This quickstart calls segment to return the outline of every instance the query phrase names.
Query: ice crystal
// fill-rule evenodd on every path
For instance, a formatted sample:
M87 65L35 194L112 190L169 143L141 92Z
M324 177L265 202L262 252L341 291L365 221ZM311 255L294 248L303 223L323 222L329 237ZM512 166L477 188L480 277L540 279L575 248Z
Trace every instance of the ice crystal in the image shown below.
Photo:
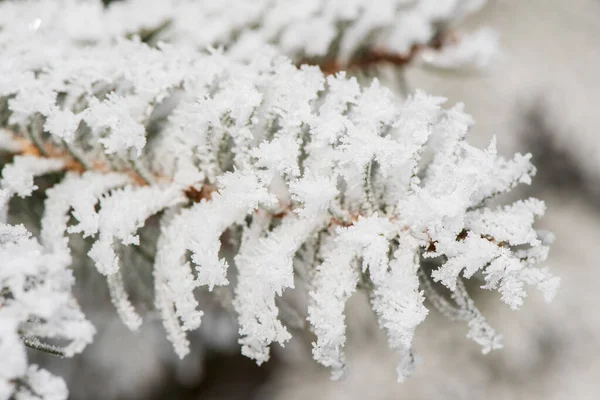
M65 1L61 12L50 1L0 3L0 100L8 104L0 138L0 148L15 156L3 166L0 186L0 354L0 380L0 399L28 391L41 398L65 398L63 383L26 362L23 343L52 349L37 338L64 338L70 343L58 352L70 357L91 341L93 330L72 298L71 250L67 234L81 234L94 242L88 254L101 274L105 275L113 304L128 327L135 330L143 320L128 297L119 254L124 246L145 246L138 230L153 223L159 232L152 253L155 305L177 354L182 358L190 351L186 332L200 327L203 314L195 290L232 286L243 353L261 363L269 359L271 343L285 344L291 337L278 304L282 294L295 288L299 276L310 297L306 316L316 336L313 357L340 378L345 366L345 303L357 289L365 290L390 346L401 356L397 374L401 381L414 369L412 343L415 328L426 318L425 296L433 296L435 305L445 304L431 289L431 278L450 289L457 309L450 314L469 323L469 336L488 350L499 346L495 335L467 295L461 280L479 275L487 289L499 290L504 301L516 309L526 295L525 284L539 287L550 300L559 281L537 265L547 257L548 245L531 226L546 211L542 201L531 199L493 208L490 200L530 180L535 171L526 154L507 160L497 155L494 140L486 150L471 146L465 138L473 121L460 104L444 110L445 99L418 91L402 100L375 81L365 87L343 73L327 76L317 67L297 66L289 59L263 47L239 61L233 53L253 37L278 45L289 53L321 56L334 43L336 23L347 24L339 39L339 59L347 61L376 27L375 43L403 52L432 40L434 23L460 17L481 2L473 1L416 2L386 1L365 11L365 2L264 2L201 2L204 8L195 9L192 2L161 2L160 12L132 13L133 20L123 20L123 11L140 5L133 1L102 9L97 3ZM44 190L45 204L39 241L22 226L6 224L12 196L27 197L37 189L35 178L52 173L59 182ZM197 21L195 15L214 22L227 11L235 13L224 20L236 27L254 26L226 50L191 50L185 40L197 39L193 46L223 43L236 29ZM152 46L127 33L163 23L166 14L173 24L163 32L172 42ZM467 47L454 56L441 54L436 64L461 63L473 52ZM436 269L424 271L422 259L441 260ZM419 284L424 273L430 286ZM318 40L311 33L315 23Z

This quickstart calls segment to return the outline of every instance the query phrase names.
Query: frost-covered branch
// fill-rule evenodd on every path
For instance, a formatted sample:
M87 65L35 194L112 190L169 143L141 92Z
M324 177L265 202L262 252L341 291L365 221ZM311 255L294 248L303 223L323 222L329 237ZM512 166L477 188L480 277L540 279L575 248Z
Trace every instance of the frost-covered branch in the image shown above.
M344 70L363 69L382 63L389 63L399 66L412 62L430 67L446 69L487 68L497 56L497 38L495 33L485 28L470 34L457 33L456 29L463 19L482 8L486 0L378 0L375 7L370 0L313 0L300 2L292 0L222 0L217 2L204 0L131 0L113 3L105 9L99 1L53 0L38 0L34 9L24 16L22 7L5 5L0 13L0 25L17 17L28 20L28 24L14 28L19 30L32 29L41 31L58 30L62 36L79 42L102 41L138 35L145 42L155 44L164 41L200 49L223 46L232 57L243 60L249 60L254 53L269 44L298 64L307 63L320 66L325 72L334 73Z
M0 390L0 398L9 399L13 393L18 397L31 398L66 399L67 393L65 383L33 365L28 367L25 346L35 347L69 357L82 351L85 346L91 342L95 330L84 317L71 293L71 287L74 283L72 274L68 267L70 260L70 255L47 250L21 225L14 226L0 222L0 304ZM59 347L42 343L38 338L58 339L66 343L65 347ZM0 197L6 196L7 190L3 188L0 192Z
M470 146L465 137L473 121L460 104L444 110L444 99L418 91L403 101L376 81L366 88L343 73L326 76L317 67L301 66L264 48L245 61L236 60L229 51L196 51L179 42L150 46L136 37L126 39L116 9L104 11L92 3L67 3L89 17L81 31L98 25L103 37L68 36L62 18L34 20L26 29L9 18L0 17L0 100L5 104L0 146L13 159L2 167L0 215L9 216L11 197L32 195L39 175L57 173L59 182L46 190L39 241L18 225L0 224L0 251L8 263L0 265L0 319L6 313L0 343L14 343L16 366L0 377L5 393L22 390L12 382L29 376L20 337L59 337L71 342L63 351L69 357L90 341L93 332L72 299L70 234L81 234L94 242L88 254L107 282L112 302L128 328L138 329L143 317L129 298L122 276L120 249L144 244L138 233L151 217L156 222L156 251L152 252L155 304L168 336L180 358L190 352L186 332L199 328L204 313L194 291L235 284L233 307L238 315L241 352L261 363L268 360L273 341L283 345L292 337L280 315L278 298L293 288L300 263L309 292L308 319L315 334L313 357L340 378L345 365L345 303L356 289L367 289L373 310L392 347L401 357L397 375L402 381L412 370L414 330L428 315L423 301L429 292L419 290L420 256L444 260L430 276L453 292L457 307L466 314L476 341L483 321L460 282L477 274L485 278L485 288L498 290L507 304L518 308L526 294L525 285L538 286L550 300L559 281L537 266L546 258L548 247L532 226L545 209L541 201L531 199L496 208L489 201L523 183L529 183L535 171L526 154L507 160L497 155L494 140L486 150ZM32 12L31 2L1 4L4 10ZM39 12L53 9L46 1ZM186 28L174 20L172 29Z

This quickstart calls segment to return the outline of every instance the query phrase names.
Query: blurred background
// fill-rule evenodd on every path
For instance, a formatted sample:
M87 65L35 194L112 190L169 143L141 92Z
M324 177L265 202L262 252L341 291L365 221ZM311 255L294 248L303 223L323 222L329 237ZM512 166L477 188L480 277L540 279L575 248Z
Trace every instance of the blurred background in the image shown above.
M477 122L470 139L483 147L496 134L500 152L508 156L516 151L533 153L538 172L533 186L521 189L524 196L534 196L545 200L549 210L538 226L553 232L557 238L546 265L563 281L554 303L548 305L533 291L520 311L512 311L492 295L478 296L477 303L492 325L504 335L504 349L483 356L478 345L466 339L466 324L450 322L434 310L417 331L415 345L420 361L414 376L401 384L396 382L395 362L363 296L353 296L348 307L348 376L342 383L329 381L329 372L312 361L309 342L292 341L285 349L274 347L272 360L260 367L239 354L234 316L227 312L227 300L207 310L201 329L194 333L192 353L183 360L177 360L158 320L148 317L140 332L131 334L118 318L99 279L80 279L81 306L98 329L96 341L81 355L65 360L32 353L33 359L66 379L73 399L445 399L600 399L600 313L596 308L600 303L600 266L595 252L600 245L600 107L593 95L600 94L600 0L489 0L485 9L466 23L473 26L487 25L499 31L503 58L489 74L470 76L434 73L411 67L406 71L408 86L450 98L449 105L461 100ZM144 304L143 289L137 302Z

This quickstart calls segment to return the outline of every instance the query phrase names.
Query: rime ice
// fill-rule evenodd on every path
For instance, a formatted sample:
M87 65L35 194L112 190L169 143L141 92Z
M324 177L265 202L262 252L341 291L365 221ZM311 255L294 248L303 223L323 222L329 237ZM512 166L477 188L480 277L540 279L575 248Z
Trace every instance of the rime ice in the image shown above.
M209 23L204 31L190 33L189 1L174 7L156 2L159 12L123 14L140 2L118 3L104 11L98 4L66 1L60 14L53 2L0 3L0 101L8 102L8 122L3 127L0 145L10 153L23 153L4 166L0 186L0 359L11 361L0 364L0 400L32 389L43 399L66 398L64 382L27 363L21 335L36 338L64 338L69 344L59 351L68 357L82 350L95 333L72 298L71 250L67 235L80 233L94 240L89 255L99 272L106 277L112 301L127 327L137 329L143 320L126 294L118 253L120 246L141 246L138 231L150 217L161 214L153 270L156 306L176 353L182 358L190 351L186 332L200 327L203 311L194 294L194 289L233 285L227 277L237 273L234 302L243 354L261 363L269 359L271 343L285 344L292 337L281 318L276 300L293 287L301 269L309 295L307 318L316 337L312 352L316 361L332 369L332 376L339 379L345 368L345 303L357 289L367 290L373 311L399 357L398 380L406 378L413 369L412 341L416 327L427 317L426 299L469 325L469 336L487 351L500 346L499 339L468 297L462 281L478 275L487 289L498 290L507 304L516 309L526 296L525 285L538 286L550 300L559 281L539 266L549 250L532 225L546 211L542 201L530 199L492 208L490 200L522 183L529 184L535 171L526 154L506 160L497 155L494 140L486 150L472 147L465 138L473 121L461 104L443 109L445 99L418 91L402 101L375 80L365 87L343 73L326 77L317 67L297 66L271 48L255 51L252 42L268 43L293 57L323 55L334 38L335 22L351 21L341 37L339 59L347 62L366 37L376 29L375 43L401 53L432 40L434 22L459 18L479 5L480 1L424 1L397 7L402 1L387 0L363 13L363 1L306 2L258 1L255 9L234 0L207 4L209 21L227 10L236 10L224 32ZM5 224L10 198L28 196L38 189L33 178L58 171L61 181L47 190L40 238L34 237L23 227ZM478 45L490 49L492 38L479 35L476 43L435 55L424 53L432 65L443 67L487 62ZM123 38L126 32L163 23L162 14L174 21L157 46ZM263 21L225 50L191 50L205 45L224 43L233 29L250 25L254 19ZM221 255L223 233L235 237L233 264ZM453 308L433 288L432 278L452 291ZM443 260L433 271L424 271L423 259ZM35 22L35 30L14 15L21 11ZM316 25L319 41L309 31ZM134 21L124 20L123 15L135 15ZM194 27L207 25L193 20Z

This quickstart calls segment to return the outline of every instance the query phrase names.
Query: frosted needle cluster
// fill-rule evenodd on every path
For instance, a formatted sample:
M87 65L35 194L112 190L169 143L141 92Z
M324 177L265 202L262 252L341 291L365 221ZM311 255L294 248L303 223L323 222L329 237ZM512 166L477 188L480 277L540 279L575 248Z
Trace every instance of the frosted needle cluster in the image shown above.
M177 355L184 357L190 349L187 333L203 324L203 306L194 293L201 288L231 287L242 353L260 363L268 361L273 342L284 346L292 337L278 304L284 293L305 289L309 301L298 313L305 316L314 335L313 356L339 379L345 368L346 302L356 290L367 290L374 313L399 357L398 378L402 380L412 371L412 342L415 329L427 316L426 300L453 318L468 322L470 337L488 351L501 345L500 339L471 301L462 280L477 280L485 289L496 290L510 307L518 308L526 295L526 286L536 286L550 300L559 281L538 265L547 257L549 239L532 228L534 221L546 211L543 202L532 198L498 206L499 197L520 184L529 184L535 172L528 155L498 156L494 141L484 150L470 145L466 138L473 121L460 104L448 108L445 99L417 91L403 100L374 80L365 86L346 74L325 75L317 66L297 66L274 48L262 48L243 61L225 49L195 50L184 41L145 43L135 22L119 19L119 7L133 7L138 1L106 9L93 2L64 2L60 18L49 18L54 6L44 0L0 3L0 143L3 158L0 188L0 398L66 399L65 382L26 362L25 345L71 357L93 340L94 330L73 299L73 251L68 237L79 234L92 243L88 255L106 281L115 309L129 329L136 330L144 319L127 294L122 268L122 249L147 245L138 230L153 223L156 233L151 255L156 309ZM357 17L365 2L309 2L322 21L354 19L354 25L345 32L341 44L362 40L357 31L377 15ZM11 207L21 198L39 193L45 199L38 230L19 224ZM250 17L262 19L261 35L284 21L280 14L285 1L261 1ZM284 49L316 45L302 50L314 55L329 46L302 35L302 26L292 26L280 39ZM418 6L405 5L409 21L437 9L425 0ZM380 10L399 9L399 1L386 1ZM174 19L169 28L174 32L186 28ZM307 38L306 43L291 43L288 38ZM400 24L397 30L413 29L412 25ZM212 1L213 12L224 12ZM57 338L65 346L50 345Z

